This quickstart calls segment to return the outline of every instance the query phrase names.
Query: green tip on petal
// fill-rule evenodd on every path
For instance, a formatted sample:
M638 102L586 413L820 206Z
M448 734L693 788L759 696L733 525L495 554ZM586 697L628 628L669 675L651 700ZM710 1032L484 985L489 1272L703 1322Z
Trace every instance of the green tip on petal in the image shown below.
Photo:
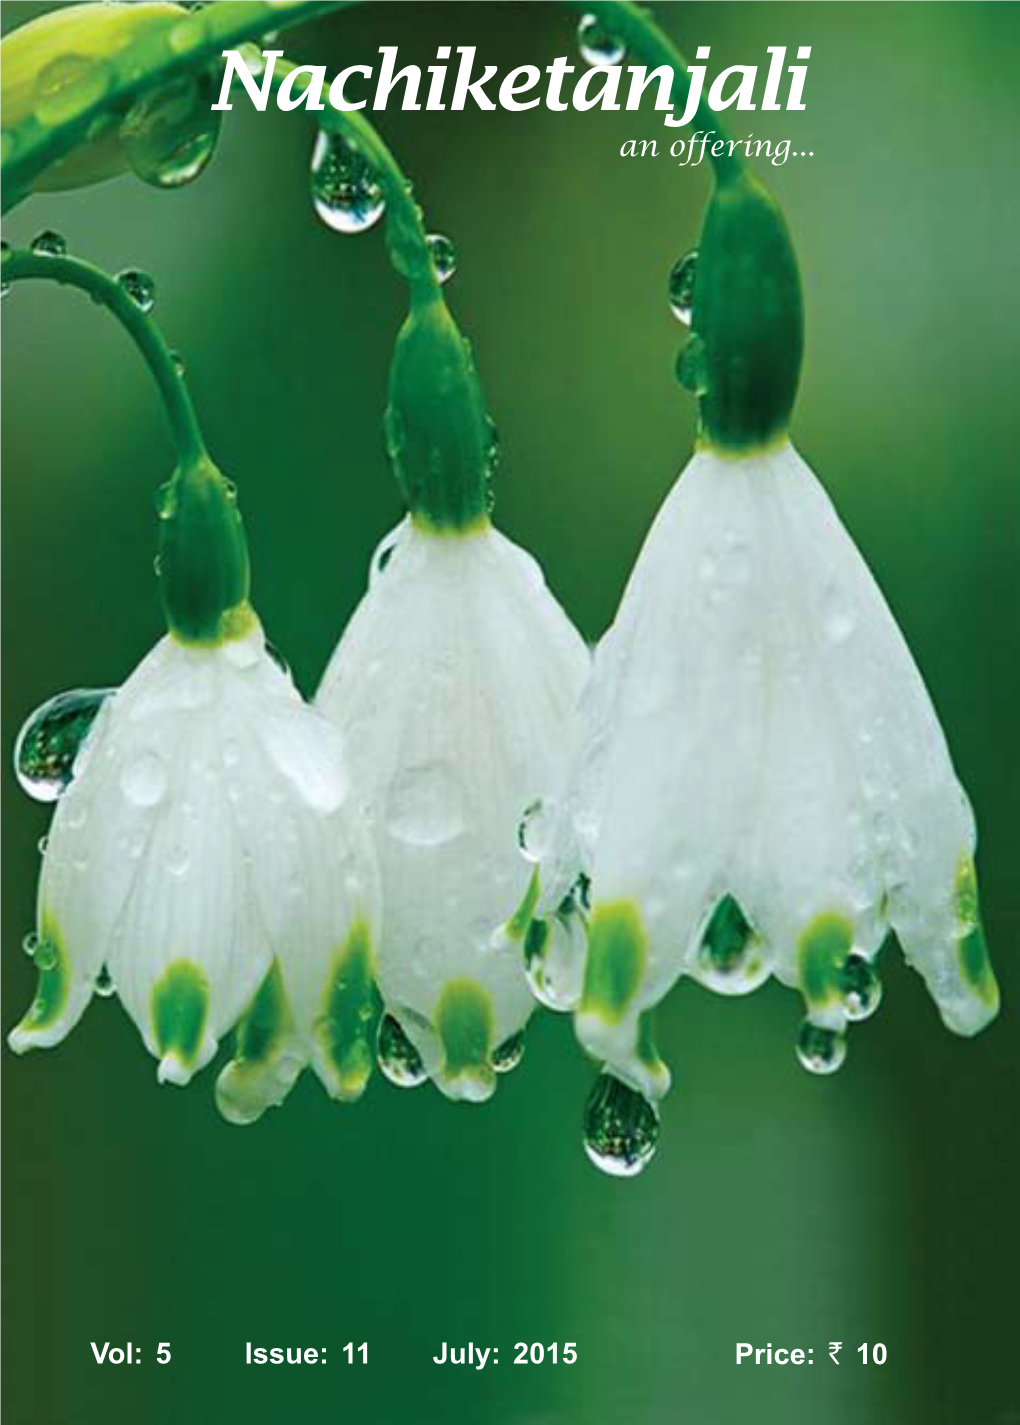
M209 997L208 985L202 969L192 961L182 959L172 963L153 987L151 999L152 1034L160 1057L158 1080L182 1085L188 1082L201 1063L211 1057L212 1048L206 1037Z
M842 969L853 944L853 929L850 921L838 912L824 912L810 922L799 938L797 949L800 987L809 1011L821 1011L842 1005Z
M505 935L512 941L525 941L533 922L533 918L540 892L539 868L535 866L525 893L519 905L504 928ZM525 945L525 953L528 953Z
M444 988L436 1008L435 1025L446 1056L441 1076L443 1089L453 1097L480 1102L490 1096L495 1087L495 1073L491 1061L494 1020L491 997L483 987L469 978L461 978L449 982Z
M237 1028L234 1058L223 1069L216 1083L216 1104L224 1119L236 1125L247 1125L257 1120L267 1108L281 1105L300 1072L303 1062L295 1044L293 1020L285 991L279 961L275 961Z
M355 1101L364 1092L375 1065L375 1046L378 1023L382 1008L374 978L374 962L371 935L366 922L358 921L352 927L343 946L337 955L328 980L321 1013L314 1030L316 1047L315 1066L331 1094L342 1101Z
M46 1047L63 1037L63 1032L55 1034L55 1029L67 1003L70 983L70 967L63 938L56 924L48 914L41 916L37 947L34 956L38 977L35 995L29 1009L7 1039L12 1052L20 1054L37 1047Z
M640 912L632 901L623 900L596 905L590 921L588 952L580 1010L583 1016L595 1016L610 1024L618 1024L624 1019L641 984L647 961L647 941Z
M979 894L975 867L971 855L963 854L958 863L954 891L957 921L963 932L957 943L958 964L963 983L981 1005L981 1012L976 1016L969 1013L958 1023L954 1014L946 1021L955 1032L974 1033L995 1018L1000 1006L1000 992L992 967L980 918Z

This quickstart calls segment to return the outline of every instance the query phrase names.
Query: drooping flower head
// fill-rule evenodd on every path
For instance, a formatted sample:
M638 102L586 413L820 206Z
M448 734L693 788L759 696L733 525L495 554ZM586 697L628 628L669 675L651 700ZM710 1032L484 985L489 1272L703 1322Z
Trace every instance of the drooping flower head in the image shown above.
M61 792L43 857L34 952L40 980L33 1005L9 1038L15 1052L57 1044L74 1026L95 991L117 993L159 1064L159 1080L184 1084L212 1058L222 1035L241 1019L236 1060L221 1075L217 1099L228 1118L246 1122L284 1095L303 1063L310 1061L334 1096L356 1096L372 1068L364 1010L374 1004L370 962L378 915L372 852L349 788L339 735L302 701L289 676L271 656L248 600L248 560L232 490L208 460L177 474L164 498L160 574L170 630L120 688L107 696L74 757L74 739L55 740L54 728L73 731L63 699L32 720L19 743L20 773L29 786L43 776L46 796Z
M516 831L528 804L558 783L571 749L576 704L588 666L587 648L547 589L535 561L493 528L488 518L486 480L494 439L482 406L469 351L438 296L410 317L398 342L387 423L390 447L412 513L376 553L369 587L327 670L315 702L341 728L372 825L382 884L384 924L377 957L378 979L389 1017L384 1026L380 1060L397 1082L413 1082L428 1074L451 1097L479 1100L493 1092L496 1072L518 1062L524 1025L534 1007L520 955L535 894L527 895L534 870L521 854Z
M921 677L881 594L824 492L785 434L800 353L800 309L795 268L779 216L753 183L745 177L722 185L709 213L694 289L694 332L682 372L702 397L699 448L656 516L612 627L599 646L583 707L581 751L543 879L562 886L581 868L591 879L592 906L577 1029L581 1041L623 1084L654 1101L667 1090L670 1078L652 1043L650 1011L684 973L723 993L746 993L771 974L802 993L808 1013L797 1049L804 1066L825 1073L843 1062L845 1024L874 1010L881 988L871 961L891 931L923 976L949 1028L964 1035L978 1032L995 1014L999 998L979 923L974 865L975 825Z

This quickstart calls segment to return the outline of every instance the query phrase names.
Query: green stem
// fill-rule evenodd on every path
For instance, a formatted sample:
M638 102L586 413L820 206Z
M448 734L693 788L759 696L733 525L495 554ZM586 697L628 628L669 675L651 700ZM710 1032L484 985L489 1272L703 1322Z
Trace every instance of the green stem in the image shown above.
M27 250L8 249L2 257L2 278L4 283L28 280L49 280L84 291L113 314L134 342L154 378L164 403L181 465L193 465L206 456L205 444L186 384L158 327L117 281L93 265L75 257L35 253Z
M427 235L420 206L414 199L412 185L393 154L371 123L358 112L341 110L329 105L319 117L319 128L344 139L366 159L378 176L385 195L388 246L397 270L408 279L414 296L432 298L439 294L439 285L427 244ZM275 90L299 66L281 57L276 62L272 77L272 86Z
M691 86L686 62L681 52L645 8L628 0L564 0L565 4L582 13L594 15L606 31L626 45L628 53L651 67L666 65L673 69L671 96L677 112L682 114L685 110ZM721 139L726 139L726 132L718 116L708 106L703 92L691 123L695 130L707 131L713 128ZM707 155L720 182L733 178L741 171L743 160L734 154L724 153L714 156L709 149Z

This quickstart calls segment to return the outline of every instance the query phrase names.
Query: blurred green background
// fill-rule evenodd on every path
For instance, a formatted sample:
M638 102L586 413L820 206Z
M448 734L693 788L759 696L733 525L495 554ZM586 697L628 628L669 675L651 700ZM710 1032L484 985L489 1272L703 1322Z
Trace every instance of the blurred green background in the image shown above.
M375 1081L358 1107L334 1107L306 1074L283 1109L243 1133L216 1117L210 1071L186 1093L163 1089L117 1001L97 1001L59 1051L3 1061L6 1405L11 1423L278 1421L311 1418L532 1425L675 1422L1020 1423L1016 1354L1018 1034L1018 564L1016 83L1005 61L1020 37L1015 4L681 4L656 7L687 53L711 44L710 68L767 61L767 44L812 45L803 114L747 114L747 130L815 153L762 171L785 207L804 268L809 343L794 432L879 579L924 672L979 819L986 927L1004 993L1001 1019L974 1043L946 1034L916 975L887 962L881 1013L853 1032L847 1066L833 1081L811 1079L793 1059L798 1003L776 986L731 1002L684 984L665 1005L660 1041L676 1075L656 1164L637 1182L604 1179L581 1152L579 1114L593 1074L562 1019L535 1017L525 1062L481 1111ZM460 266L447 295L473 342L503 443L498 521L539 556L555 592L590 639L607 627L650 519L692 447L693 408L671 375L682 333L664 301L667 270L696 240L708 179L668 159L620 160L626 138L676 137L648 114L393 112L376 119L418 186L432 226L456 240ZM370 550L401 513L379 435L389 352L403 310L379 232L342 238L315 220L308 197L309 118L254 110L239 99L208 172L187 190L164 194L125 177L89 191L30 200L5 226L11 242L52 226L108 270L139 264L157 276L159 321L185 360L212 450L242 491L262 620L309 693L363 587ZM120 330L82 296L32 285L4 302L3 1030L29 1001L33 971L19 944L30 923L45 810L20 795L8 762L21 719L55 690L119 682L162 631L152 576L154 489L169 475L171 447L150 381ZM429 64L438 44L471 44L500 68L574 52L575 14L552 4L386 4L328 18L284 39L289 52L335 65L376 61L379 44L399 44L401 63ZM327 1368L245 1368L244 1342L329 1346ZM735 1341L815 1347L813 1368L734 1366ZM500 1364L480 1372L432 1366L441 1341L499 1346ZM576 1366L513 1366L515 1341L577 1341ZM141 1345L142 1366L96 1367L90 1340ZM4 3L5 30L49 7ZM370 1342L369 1367L343 1364L346 1341ZM888 1364L862 1367L856 1346L884 1342ZM156 1342L171 1342L172 1364L155 1365Z

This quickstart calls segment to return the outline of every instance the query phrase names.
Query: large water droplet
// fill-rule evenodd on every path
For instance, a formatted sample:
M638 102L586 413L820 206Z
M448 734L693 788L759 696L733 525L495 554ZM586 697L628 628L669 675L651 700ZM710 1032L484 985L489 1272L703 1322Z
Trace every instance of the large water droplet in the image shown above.
M178 187L193 181L205 168L213 154L220 129L220 112L211 108L217 97L217 85L210 74L178 79L155 93L144 96L132 107L121 125L120 135L123 151L134 172L147 183L162 188Z
M412 1088L421 1085L428 1077L420 1055L396 1018L386 1013L380 1020L377 1036L377 1062L382 1073L391 1083L402 1088Z
M138 269L125 269L117 275L117 282L136 305L144 312L149 313L155 305L156 288L154 279L150 274Z
M770 966L764 943L756 933L736 900L727 893L716 905L703 935L698 957L697 972L699 981L716 992L726 994L750 993L768 977Z
M114 689L76 690L59 694L39 707L24 723L16 741L14 756L15 769L21 787L35 800L45 802L56 801L72 779L75 760L104 702Z
M654 1156L659 1134L659 1118L655 1107L638 1092L624 1084L609 1072L603 1072L596 1081L586 1105L584 1116L584 1143L589 1159L603 1171L613 1176L630 1177L640 1173Z
M31 251L38 255L61 257L67 254L67 241L61 234L48 229L41 232L34 237L30 244Z
M462 789L457 774L449 765L437 762L408 768L399 773L391 786L386 809L386 826L391 835L410 844L425 847L439 846L461 834L466 824Z
M698 257L697 251L693 251L678 261L671 271L668 284L668 296L670 308L674 316L687 326L691 325Z
M616 65L622 60L626 52L624 42L603 27L599 19L594 14L585 14L580 20L577 33L579 50L583 59L592 67L603 67Z
M526 1043L526 1032L522 1029L502 1042L491 1054L491 1063L494 1070L501 1074L510 1072L519 1065L524 1055Z
M166 793L168 782L166 767L161 757L155 751L144 751L131 758L121 770L119 781L121 790L127 799L139 807L146 808L157 805Z
M847 1047L845 1035L834 1029L815 1024L807 1018L801 1028L796 1047L797 1056L802 1066L811 1073L823 1075L837 1071L845 1060Z
M580 916L566 917L557 915L549 920L533 918L525 937L524 956L526 977L532 992L539 1003L552 1010L562 1012L573 1010L579 1004L583 986L585 959L585 928Z
M311 161L311 193L316 214L333 230L347 234L363 232L373 226L383 214L385 207L384 193L375 171L365 158L340 136L321 131L317 137Z
M427 236L426 243L438 281L443 285L454 275L456 268L456 252L452 241L442 234L434 233Z
M847 958L840 972L840 989L847 1018L852 1021L861 1021L871 1016L878 1007L882 997L881 981L871 962L863 955L851 954Z

